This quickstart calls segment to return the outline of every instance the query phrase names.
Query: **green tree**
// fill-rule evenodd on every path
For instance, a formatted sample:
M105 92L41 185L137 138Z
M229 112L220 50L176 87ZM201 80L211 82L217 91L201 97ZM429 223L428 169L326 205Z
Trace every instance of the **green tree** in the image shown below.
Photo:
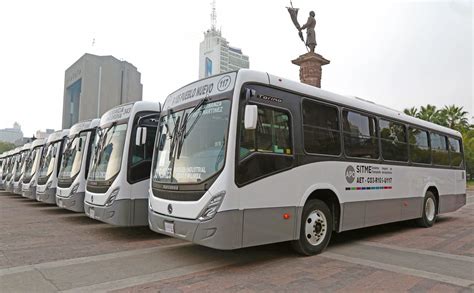
M408 108L404 109L404 113L410 116L416 117L418 113L418 109L415 107L411 107L413 108Z
M469 127L468 117L467 119L468 112L467 111L463 111L463 107L458 107L454 105L449 105L451 106L446 106L441 110L440 111L440 118L444 119L446 121L444 121L447 127L460 131L470 128Z
M12 143L1 141L0 142L0 154L7 151L11 150L15 148L15 145Z
M474 127L469 127L468 129L463 132L464 155L465 156L466 168L466 172L471 175L470 176L470 180L474 178Z
M418 118L424 120L441 125L445 126L445 120L441 113L436 107L436 106L428 104L429 105L423 106L422 105L416 116Z

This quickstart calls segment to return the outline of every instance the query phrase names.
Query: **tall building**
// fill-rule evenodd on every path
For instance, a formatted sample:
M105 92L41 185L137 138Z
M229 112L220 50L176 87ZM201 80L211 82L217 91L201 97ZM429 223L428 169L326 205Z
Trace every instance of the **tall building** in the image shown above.
M249 68L249 57L243 54L241 49L230 46L228 41L222 36L221 31L216 29L216 14L215 1L212 2L211 25L211 29L210 29L204 33L204 40L200 43L199 60L199 79L213 75L230 71L237 70L241 68Z
M21 129L21 126L16 122L15 122L12 128L10 128L0 129L0 141L2 141L17 144L17 145L21 144L23 137L23 133Z
M124 103L142 100L142 92L141 75L135 66L128 62L119 60L112 56L99 56L86 53L65 71L62 124L63 129L69 128L74 124L80 121L99 117L111 108Z

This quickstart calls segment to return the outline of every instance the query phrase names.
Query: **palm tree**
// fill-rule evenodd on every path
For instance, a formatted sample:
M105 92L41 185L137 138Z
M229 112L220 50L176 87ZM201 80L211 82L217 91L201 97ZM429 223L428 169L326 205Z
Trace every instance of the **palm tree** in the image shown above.
M449 105L451 106L445 106L440 112L445 119L447 127L461 131L461 130L469 128L469 122L467 117L468 113L467 111L463 111L463 107L458 107L454 105Z
M404 113L410 116L416 117L418 114L418 109L415 107L411 107L413 108L408 108L404 109Z
M426 107L422 106L421 106L420 110L417 114L416 117L420 119L424 120L441 125L446 126L446 124L443 113L440 112L436 107L436 106L428 104Z

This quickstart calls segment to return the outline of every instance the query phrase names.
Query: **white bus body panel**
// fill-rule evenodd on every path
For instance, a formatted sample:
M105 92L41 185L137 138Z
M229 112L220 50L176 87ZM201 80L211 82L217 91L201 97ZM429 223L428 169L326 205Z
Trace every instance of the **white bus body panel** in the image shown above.
M454 211L466 203L465 170L443 168L402 166L387 164L360 162L348 159L344 161L324 161L298 166L264 178L240 187L235 184L235 160L238 117L239 91L245 82L274 85L312 96L316 95L322 99L369 111L394 118L459 137L459 132L416 119L378 105L330 93L313 87L254 71L240 70L235 84L230 121L225 165L221 173L205 194L198 201L174 201L155 197L150 189L150 205L149 215L150 227L153 231L194 242L206 246L222 249L230 249L298 239L302 210L309 196L315 191L323 189L330 190L336 195L339 202L340 213L335 230L341 231L421 217L424 196L429 187L435 187L439 195L439 213ZM212 219L202 222L197 219L213 195L222 191L227 192L216 215ZM346 170L350 165L355 169L354 180L346 179ZM173 226L173 232L166 231L166 224ZM289 215L288 219L283 218L285 214ZM358 166L362 166L358 172Z
M52 173L49 177L45 184L40 184L38 183L36 191L36 197L38 201L51 204L56 204L56 195L58 180L57 174L61 165L61 161L59 161L61 151L63 150L59 146L56 151L55 158L54 167ZM60 130L53 133L48 137L47 143L44 148L47 148L51 144L57 143L58 141L62 141L69 133L69 128L64 130Z
M91 145L93 138L90 131L87 135L86 143L84 145L87 149L87 151L84 151L81 163L81 167L78 174L75 178L70 186L65 188L58 186L56 190L56 202L57 206L76 212L84 212L84 202L86 179L86 167L88 154L89 156L92 151ZM84 122L80 122L73 126L70 130L69 137L74 137L78 133L82 131L88 130L92 130L99 125L100 119L95 119ZM78 186L77 191L73 194L71 194L72 190L76 185ZM76 129L75 125L79 125Z
M39 156L39 160L37 165L36 166L35 170L30 171L33 173L33 174L30 180L26 183L24 182L26 178L23 178L22 183L22 196L25 197L32 199L37 199L36 194L37 182L40 165L41 158L44 146L46 142L46 139L36 139L36 140L32 142L31 151L37 151L36 156Z
M149 179L130 184L127 180L128 164L129 153L131 144L135 144L135 137L132 138L133 126L134 119L139 112L147 111L151 112L160 110L160 105L157 103L141 101L130 104L126 104L115 107L104 114L101 118L100 125L108 124L114 121L121 121L127 117L123 116L112 115L119 109L124 108L130 108L128 119L126 135L122 157L120 170L117 176L105 193L98 193L85 190L84 207L85 213L91 218L118 226L146 226L148 223L148 191L150 183ZM116 189L120 189L114 201L110 204L106 206L106 202Z
M13 193L20 195L22 195L22 182L25 169L25 163L26 159L29 155L29 153L31 150L31 143L28 143L21 147L21 150L19 154L20 157L23 156L23 159L20 165L17 163L16 171L19 167L21 171L21 174L18 180L15 180L15 178L13 178ZM12 176L15 177L14 175Z

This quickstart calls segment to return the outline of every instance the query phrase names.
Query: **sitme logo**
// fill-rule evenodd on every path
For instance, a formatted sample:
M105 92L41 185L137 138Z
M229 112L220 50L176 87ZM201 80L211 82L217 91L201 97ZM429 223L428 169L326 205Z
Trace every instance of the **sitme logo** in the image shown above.
M355 169L350 164L346 169L345 173L346 181L349 183L353 183L355 179Z

